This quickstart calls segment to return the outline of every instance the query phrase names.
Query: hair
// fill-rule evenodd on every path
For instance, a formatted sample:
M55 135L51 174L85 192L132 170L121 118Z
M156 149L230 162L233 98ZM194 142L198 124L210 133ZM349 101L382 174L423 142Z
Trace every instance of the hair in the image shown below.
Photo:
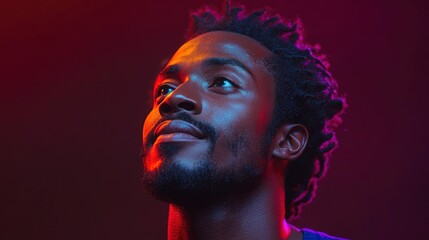
M302 26L299 20L292 22L272 13L268 9L257 10L247 14L243 6L231 6L227 0L223 15L211 7L205 7L192 13L186 37L190 39L202 34L213 31L226 31L245 35L259 42L273 53L273 57L267 61L267 67L271 70L276 84L274 113L269 131L271 135L284 123L298 123L304 125L309 133L309 139L305 150L299 158L290 162L284 170L286 220L290 220L299 216L302 205L311 201L315 195L318 181L325 173L327 168L327 162L333 149L337 145L334 130L341 121L340 116L346 106L345 99L339 96L337 92L337 83L328 70L329 65L324 55L319 54L319 47L303 43Z

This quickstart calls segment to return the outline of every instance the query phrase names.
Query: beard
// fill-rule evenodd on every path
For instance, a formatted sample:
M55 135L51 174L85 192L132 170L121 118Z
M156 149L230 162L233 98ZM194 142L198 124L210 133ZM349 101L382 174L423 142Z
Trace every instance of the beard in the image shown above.
M143 171L142 183L146 190L152 194L156 199L178 205L184 206L189 205L193 207L202 206L225 200L228 197L243 197L258 185L261 181L266 163L261 163L260 159L264 156L265 151L258 151L250 147L250 140L255 137L250 134L242 134L226 141L225 146L236 159L238 164L231 164L230 166L221 168L217 164L219 159L214 159L215 146L218 140L214 128L204 123L195 120L188 114L182 113L173 118L186 121L200 128L208 138L210 143L207 151L197 160L195 165L191 169L182 165L177 161L172 160L177 153L184 145L179 142L165 142L150 147L157 147L157 157L164 160L157 169L151 170L144 166ZM142 163L152 156L148 153L150 146L143 145ZM261 142L260 146L266 145Z

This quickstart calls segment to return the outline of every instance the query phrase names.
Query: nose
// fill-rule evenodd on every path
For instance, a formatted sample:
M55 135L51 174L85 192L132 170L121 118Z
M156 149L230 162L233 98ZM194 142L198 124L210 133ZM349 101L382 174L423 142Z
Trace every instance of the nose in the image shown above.
M201 100L196 87L190 82L183 83L167 96L165 98L161 103L159 107L159 111L162 116L178 112L186 112L195 115L201 113Z

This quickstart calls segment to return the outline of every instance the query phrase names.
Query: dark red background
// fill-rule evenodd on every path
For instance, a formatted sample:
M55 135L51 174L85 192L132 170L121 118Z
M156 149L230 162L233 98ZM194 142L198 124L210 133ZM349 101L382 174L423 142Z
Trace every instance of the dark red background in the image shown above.
M152 80L160 62L182 44L189 11L207 3L219 5L221 1L95 1L91 0L35 1L1 2L0 9L0 70L1 87L0 134L1 138L0 187L0 239L165 239L166 233L167 205L152 199L141 187L139 153L141 125L148 110L148 95ZM246 1L251 8L270 5L291 18L301 17L306 29L306 39L312 43L320 43L330 59L332 73L339 80L341 92L347 94L350 107L338 132L340 147L333 156L329 172L320 185L317 197L313 203L305 208L300 220L293 223L300 227L308 227L355 239L423 239L428 221L428 158L427 135L429 116L427 109L428 67L428 12L422 1L339 1L298 0Z

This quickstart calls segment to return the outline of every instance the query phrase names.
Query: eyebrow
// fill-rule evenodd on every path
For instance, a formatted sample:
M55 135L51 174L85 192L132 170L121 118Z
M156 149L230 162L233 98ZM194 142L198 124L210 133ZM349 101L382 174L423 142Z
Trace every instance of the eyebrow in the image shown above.
M180 69L179 65L175 64L176 65L170 65L162 69L158 75L161 76L168 76L177 74L180 70Z
M247 67L242 63L238 60L234 58L209 58L205 60L204 59L203 66L223 66L228 65L241 68L241 69L245 71L253 77L253 75L249 68Z
M203 61L203 65L204 67L213 66L222 66L229 65L234 67L238 67L245 71L253 77L251 70L238 60L234 58L209 58ZM162 69L158 75L159 76L163 76L165 77L175 75L179 73L180 71L180 67L177 63L173 65L169 65Z

